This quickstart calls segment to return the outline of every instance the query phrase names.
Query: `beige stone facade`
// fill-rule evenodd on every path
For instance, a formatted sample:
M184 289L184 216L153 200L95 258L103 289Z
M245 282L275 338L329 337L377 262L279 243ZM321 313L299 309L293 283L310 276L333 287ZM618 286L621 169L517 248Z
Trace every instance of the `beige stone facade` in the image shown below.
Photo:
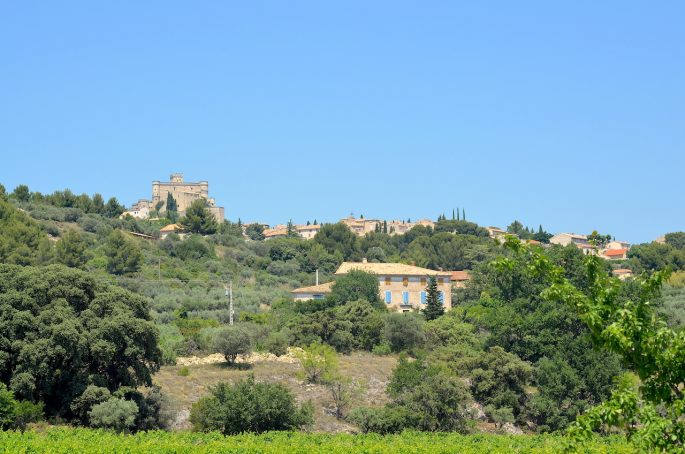
M122 214L122 217L128 215L138 219L145 219L149 218L150 212L154 210L161 201L162 204L159 212L165 212L168 193L176 200L178 215L183 216L188 207L196 200L202 198L206 199L209 206L209 210L219 223L225 220L224 208L216 205L215 199L208 197L208 181L203 181L195 183L184 181L183 174L177 173L171 175L169 182L152 181L152 200L141 199L128 210Z
M208 181L192 182L185 182L182 174L176 173L171 175L169 182L152 181L152 196L151 207L154 209L160 201L165 204L169 193L176 200L178 214L182 216L190 205L196 200L202 198L206 199L209 205L209 210L219 222L223 222L224 218L224 208L216 206L215 199L208 197Z
M443 271L437 271L406 264L391 263L344 262L335 273L337 277L356 269L377 275L379 280L379 296L386 304L389 309L403 312L416 311L425 307L426 291L429 276L435 276L438 282L438 290L446 310L451 309L451 272Z

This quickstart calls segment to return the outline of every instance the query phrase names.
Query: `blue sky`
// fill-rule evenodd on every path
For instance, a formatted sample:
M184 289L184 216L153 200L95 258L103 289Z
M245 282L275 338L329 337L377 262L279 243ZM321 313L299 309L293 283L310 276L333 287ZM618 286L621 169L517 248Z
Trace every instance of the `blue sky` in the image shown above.
M505 226L514 219L552 231L588 232L594 228L632 242L648 241L668 231L684 230L683 185L685 170L685 8L684 2L587 1L569 2L395 2L382 2L218 2L2 2L0 8L0 181L10 190L22 182L43 193L63 188L115 197L127 205L151 194L150 182L181 171L191 180L209 180L211 193L226 209L227 218L276 222L334 221L352 212L378 218L432 218L455 207L464 207L468 218L484 225Z

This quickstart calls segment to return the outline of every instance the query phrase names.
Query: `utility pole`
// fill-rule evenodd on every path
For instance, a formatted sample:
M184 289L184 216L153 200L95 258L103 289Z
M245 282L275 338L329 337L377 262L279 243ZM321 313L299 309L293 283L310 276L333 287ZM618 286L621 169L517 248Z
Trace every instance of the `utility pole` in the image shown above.
M233 306L232 280L229 280L229 284L227 289L225 285L225 294L229 299L229 325L232 326L233 324L234 311Z
M319 283L319 269L316 269L316 284L318 287Z

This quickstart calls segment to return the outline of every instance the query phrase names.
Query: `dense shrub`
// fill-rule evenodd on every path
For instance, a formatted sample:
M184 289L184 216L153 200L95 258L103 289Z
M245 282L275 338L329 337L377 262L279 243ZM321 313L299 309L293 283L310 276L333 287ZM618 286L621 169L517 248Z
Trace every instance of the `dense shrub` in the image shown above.
M119 398L113 397L106 401L95 405L89 412L89 419L91 427L112 429L118 432L128 431L134 427L136 417L138 413L138 408L135 402L129 401Z
M414 313L390 313L385 318L385 325L384 336L386 341L390 344L392 351L397 352L414 349L422 344L424 337L422 327L424 322L422 317Z
M298 408L290 391L283 384L257 383L252 376L235 384L221 383L210 389L210 396L201 398L192 408L190 419L195 430L202 431L218 431L226 435L247 432L254 432L259 433L267 431L290 430L301 428L312 423L312 407L308 404Z

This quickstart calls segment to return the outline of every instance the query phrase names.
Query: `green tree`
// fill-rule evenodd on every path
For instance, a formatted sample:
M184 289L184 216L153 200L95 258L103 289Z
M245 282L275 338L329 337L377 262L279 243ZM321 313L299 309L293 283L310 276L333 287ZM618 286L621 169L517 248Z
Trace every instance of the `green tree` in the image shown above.
M685 232L675 232L671 233L667 233L665 236L665 242L669 245L676 249L685 249Z
M202 198L194 201L192 203L187 209L185 215L180 221L181 226L188 232L195 233L203 235L207 235L215 233L217 229L217 223L215 218L208 208L207 200Z
M327 224L322 226L314 237L314 241L322 245L330 255L338 253L346 260L354 258L358 255L357 248L357 236L344 224L338 223L336 224Z
M20 401L16 400L12 391L8 390L5 384L0 381L0 429L18 429L23 432L25 430L27 423L39 421L43 416L43 408L42 404L37 404L27 401Z
M426 305L422 312L427 321L433 320L445 314L443 303L440 298L440 294L438 290L437 279L433 276L428 276L428 284L426 288Z
M194 429L200 431L218 431L226 435L230 435L248 432L262 433L267 431L294 430L309 425L313 422L311 404L307 404L297 407L292 394L288 388L278 383L257 383L253 375L232 385L227 383L220 383L210 389L210 395L202 398L192 406L190 419Z
M55 246L56 258L58 262L72 268L82 268L89 259L89 254L87 250L87 244L80 233L74 230L70 229L57 241Z
M166 206L165 211L165 215L170 221L175 222L178 220L178 212L177 203L171 192L167 192L167 199L165 205ZM160 203L164 204L164 202L160 200L157 205Z
M248 331L242 326L235 325L226 327L216 334L213 345L214 351L221 353L229 364L234 364L239 355L248 355L252 350L252 342Z
M513 234L518 236L521 237L526 237L523 224L519 221L515 219L507 228L507 233Z
M684 332L673 330L655 316L652 302L659 297L661 286L668 275L668 271L659 271L638 280L639 290L627 298L622 297L620 281L609 276L600 258L593 256L585 257L585 265L590 283L587 291L580 290L565 277L563 269L554 265L539 252L528 249L515 242L509 242L508 246L516 253L532 256L537 272L549 275L553 283L543 294L549 300L565 302L576 311L589 329L596 344L617 353L632 370L637 379L624 375L612 393L611 398L587 412L576 421L568 432L577 440L586 438L603 425L621 427L639 447L646 450L680 452L685 448L685 341Z
M93 385L89 385L80 396L74 399L70 406L70 408L74 416L74 421L85 426L89 425L89 411L96 405L107 401L112 397L109 389Z
M17 209L7 200L0 198L0 262L23 265L34 265L44 263L50 259L52 246L46 235L41 230L37 223L27 215Z
M105 254L107 258L107 271L112 274L119 275L131 274L140 270L143 258L139 247L135 242L127 238L121 230L114 230L109 236L105 245Z
M397 352L414 349L422 344L424 339L424 333L422 327L423 318L413 313L389 313L385 318L385 324L384 337L391 347L392 351Z
M352 341L352 348L370 351L381 342L384 327L384 323L380 313L368 301L362 300L358 300L344 304L336 309L336 318L341 321L348 322L349 324Z
M30 191L27 185L18 185L14 190L12 194L12 195L16 200L24 202L28 202L30 199Z
M495 409L508 408L512 409L515 416L521 414L526 401L526 395L525 388L530 384L533 371L531 364L523 361L515 355L507 352L500 347L491 347L488 351L467 360L467 368L471 370L471 391L474 397L481 403Z
M124 207L120 204L115 197L111 197L107 202L104 208L104 212L103 214L107 217L111 218L115 218L121 215L125 211Z
M292 221L293 220L289 220L287 224L287 229L286 227L287 234L285 235L289 238L300 238L300 235L294 225Z
M247 226L245 230L246 235L251 239L255 241L260 241L264 240L264 228L262 224L254 223Z
M112 391L124 386L152 385L152 375L159 367L161 353L158 347L158 332L151 319L147 299L131 292L99 282L87 273L57 265L39 268L0 265L0 312L4 315L0 321L0 382L9 383L16 396L21 399L44 403L46 415L72 418L70 405L93 382Z
M97 193L95 193L92 198L92 202L91 207L94 213L100 214L104 214L105 210L105 205L104 200L101 194Z
M337 374L338 366L338 358L334 349L326 344L312 343L312 344L295 353L295 355L299 362L302 369L302 378L309 383L327 383Z
M135 402L115 397L113 397L106 401L94 405L89 414L89 419L91 427L112 429L118 432L125 432L129 431L135 426L135 422L138 411L138 407Z
M363 300L367 301L375 308L385 310L385 304L380 300L379 293L379 281L376 275L359 270L353 269L346 274L337 278L331 289L331 292L327 299L335 305L341 305L352 301Z

